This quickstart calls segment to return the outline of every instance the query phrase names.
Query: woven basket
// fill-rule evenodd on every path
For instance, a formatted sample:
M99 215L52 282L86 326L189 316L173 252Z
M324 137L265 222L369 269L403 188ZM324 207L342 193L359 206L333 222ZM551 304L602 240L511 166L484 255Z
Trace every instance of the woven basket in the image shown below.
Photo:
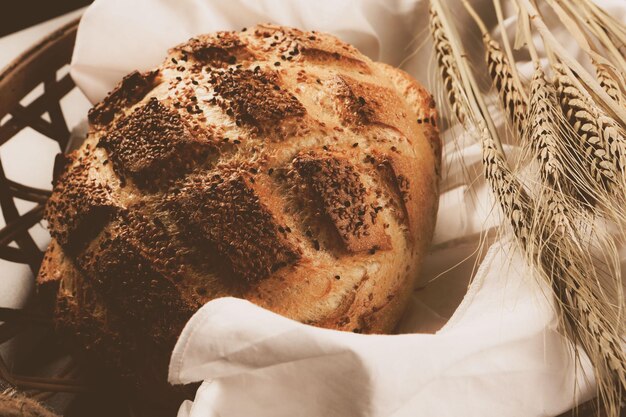
M87 381L95 380L64 348L55 335L50 314L46 310L39 294L34 293L22 309L0 308L0 349L0 383L0 390L18 390L37 400L46 402L50 407L67 416L134 416L122 394L106 388L106 383L93 384ZM67 70L75 40L78 24L77 20L62 27L26 51L3 70L0 76L0 146L13 146L15 141L25 140L24 132L31 130L40 138L44 137L57 143L59 152L67 151L70 135L61 101L76 88ZM0 231L0 258L13 263L28 265L33 281L44 255L33 236L34 229L40 226L44 205L51 191L21 184L17 179L7 177L5 167L9 161L3 161L0 154L0 207L5 225ZM10 351L14 360L9 363L4 356ZM35 156L38 149L25 148ZM26 205L33 207L27 210L19 210ZM118 384L107 384L114 388ZM23 155L26 161L29 155Z
M0 353L0 391L5 389L18 390L30 397L43 402L65 416L139 416L123 393L113 389L120 385L89 374L79 362L71 356L55 336L50 313L46 313L45 304L36 291L23 309L0 308L0 348L7 344L21 342L20 349L26 359L10 366ZM29 128L57 143L60 152L66 151L71 134L60 100L76 88L68 72L59 70L66 69L70 61L78 25L77 20L62 27L29 49L4 69L0 75L0 146L20 139L19 133ZM33 239L32 230L41 220L45 203L50 194L49 190L30 187L6 176L0 152L0 207L5 224L0 230L0 258L10 262L28 265L34 281L44 253ZM592 407L589 404L563 416L592 416ZM32 208L21 213L15 200L31 202ZM38 149L29 149L34 155Z

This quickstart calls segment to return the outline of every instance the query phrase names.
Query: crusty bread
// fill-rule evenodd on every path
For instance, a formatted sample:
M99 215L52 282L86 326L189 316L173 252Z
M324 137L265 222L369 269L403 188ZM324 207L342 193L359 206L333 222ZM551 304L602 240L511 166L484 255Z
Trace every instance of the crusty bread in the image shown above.
M391 332L406 304L434 229L438 198L437 185L441 149L433 99L414 79L396 68L373 62L334 36L271 25L261 25L241 31L200 36L171 50L165 62L153 72L130 74L89 113L91 129L84 145L69 157L62 174L58 177L45 214L53 238L38 279L42 285L56 287L56 318L62 330L133 378L155 362L164 381L167 356L187 318L204 303L219 296L238 296L303 323L336 329L368 333Z

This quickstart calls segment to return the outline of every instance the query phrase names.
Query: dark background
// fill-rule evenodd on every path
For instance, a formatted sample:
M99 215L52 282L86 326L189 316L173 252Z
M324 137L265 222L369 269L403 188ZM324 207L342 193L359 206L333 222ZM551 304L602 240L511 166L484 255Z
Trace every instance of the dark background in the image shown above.
M94 0L0 0L0 37L9 34L69 12L90 4Z

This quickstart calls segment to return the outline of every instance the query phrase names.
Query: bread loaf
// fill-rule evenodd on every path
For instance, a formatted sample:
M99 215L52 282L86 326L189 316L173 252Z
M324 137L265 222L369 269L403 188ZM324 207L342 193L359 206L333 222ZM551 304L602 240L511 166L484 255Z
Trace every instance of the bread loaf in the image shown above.
M433 99L424 88L404 72L369 59L333 36L272 25L260 25L240 31L202 35L172 49L164 63L151 72L133 72L89 112L90 131L84 145L63 161L45 212L52 238L39 275L39 285L56 288L56 319L60 329L82 348L132 380L165 379L169 353L186 320L204 303L221 296L238 296L303 323L354 332L381 333L392 331L408 299L433 232L437 208L440 149Z

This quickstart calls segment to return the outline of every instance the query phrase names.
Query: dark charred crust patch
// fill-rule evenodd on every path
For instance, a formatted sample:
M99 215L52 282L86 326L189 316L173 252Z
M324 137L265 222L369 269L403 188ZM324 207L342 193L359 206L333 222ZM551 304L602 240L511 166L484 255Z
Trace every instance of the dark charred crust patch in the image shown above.
M311 151L298 155L293 161L294 168L319 205L322 214L331 221L348 251L355 253L365 251L389 249L391 244L385 232L381 221L376 221L379 209L370 199L370 194L361 180L361 176L350 162L328 153L322 153Z
M135 326L145 326L156 341L172 343L175 339L187 320L199 306L183 299L174 282L183 278L185 265L178 253L180 247L164 228L159 227L135 211L121 211L111 223L77 260L78 267L90 278L90 283L111 308L130 320Z
M99 233L119 207L115 200L109 187L101 184L89 176L89 165L80 161L57 179L52 195L46 205L44 217L48 222L51 235L70 253L78 251Z
M210 81L213 86L217 104L225 110L227 114L233 117L238 125L246 125L261 133L271 133L287 121L303 117L306 113L305 109L295 96L280 86L278 76L273 73L260 70L245 70L228 68L228 70L216 70L211 72Z
M223 67L240 63L245 60L249 60L254 58L247 46L240 38L236 32L219 32L213 35L202 35L191 39L173 50L180 53L179 56L183 59L190 57L194 58L199 64L215 67Z
M110 129L99 141L98 146L106 149L112 162L116 173L122 177L129 176L140 186L155 186L167 179L177 177L188 171L198 161L206 158L211 148L210 142L206 138L196 132L192 133L185 122L176 111L167 107L154 97L148 103L134 110L132 114L119 120L116 124L114 129Z
M229 263L228 267L237 276L250 283L266 278L279 268L293 264L300 258L299 252L287 241L284 229L270 210L260 199L255 191L249 174L245 172L232 172L219 169L190 177L178 191L171 195L168 204L175 218L193 240L206 242L217 251L222 261Z
M336 77L338 109L340 116L346 124L355 126L374 125L379 125L391 127L399 130L403 120L406 115L400 113L404 107L397 95L391 89L368 83L355 80L345 75L340 75Z
M156 70L151 72L142 73L134 71L123 78L123 79L102 101L91 108L88 114L88 120L93 125L107 125L113 120L117 113L127 107L137 103L146 96L146 94L160 83L160 72Z

